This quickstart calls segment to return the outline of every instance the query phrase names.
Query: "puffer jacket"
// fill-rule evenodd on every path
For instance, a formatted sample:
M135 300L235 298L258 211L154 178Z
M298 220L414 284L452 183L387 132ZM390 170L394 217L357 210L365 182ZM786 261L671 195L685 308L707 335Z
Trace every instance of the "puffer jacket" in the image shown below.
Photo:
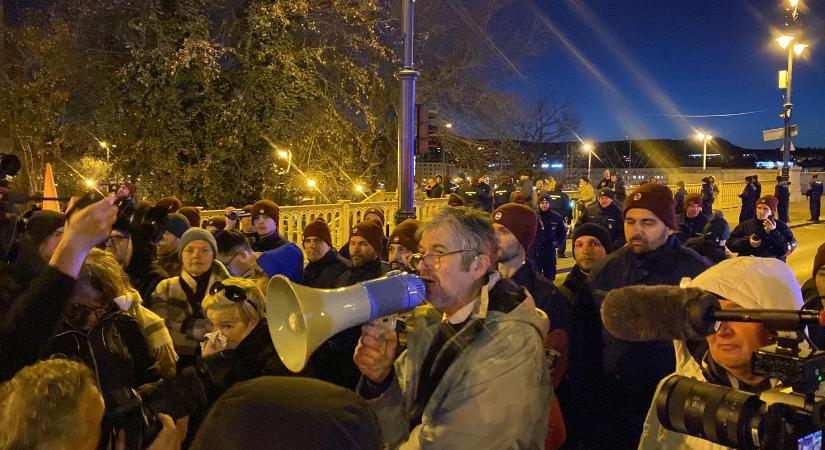
M170 333L177 353L181 355L195 355L200 343L188 336L184 326L193 315L200 312L200 304L202 299L190 299L183 287L182 283L186 284L190 291L194 293L197 289L197 281L183 269L180 276L173 277L162 280L157 286L152 296L151 310L163 318ZM226 268L219 261L215 260L212 265L211 274L207 286L211 286L215 282L224 280L230 276Z
M420 423L410 430L412 411L423 364L441 324L427 325L428 314L415 311L412 318L413 325L408 335L408 346L395 362L389 386L379 395L369 400L378 418L385 443L389 448L416 449L426 447L444 449L493 448L500 449L523 448L543 448L552 398L552 387L542 344L549 328L547 318L536 309L531 297L513 305L512 291L525 292L508 280L500 280L495 272L483 289L474 313L452 340L475 328L472 322L483 321L483 331L476 334L448 368L424 407ZM363 379L358 391L364 395L366 385L372 384Z
M724 261L696 277L689 283L689 287L700 288L730 300L745 309L800 309L803 304L801 291L793 273L787 265L775 259L754 257L736 257ZM670 431L664 428L659 421L656 412L655 395L646 419L639 445L639 450L669 450L674 449L709 450L720 450L729 448L700 438ZM673 375L680 375L707 382L706 374L709 373L705 357L698 362L684 341L674 341L676 357L676 368L675 373L664 378L657 388L657 395L665 381ZM732 388L738 384L736 379L729 380ZM771 380L771 386L779 385L776 380Z

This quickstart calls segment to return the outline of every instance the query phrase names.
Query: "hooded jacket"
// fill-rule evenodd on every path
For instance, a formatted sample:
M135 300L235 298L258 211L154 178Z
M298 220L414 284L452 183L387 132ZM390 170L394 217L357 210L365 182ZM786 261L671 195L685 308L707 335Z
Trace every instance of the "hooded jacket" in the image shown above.
M195 355L199 346L199 342L187 336L184 324L195 314L201 314L200 304L203 298L190 298L182 284L186 284L189 292L195 293L197 289L197 282L189 273L183 270L180 276L173 277L162 280L157 286L152 296L151 310L165 320L175 346L175 350L182 355ZM217 281L223 281L230 276L223 264L216 260L212 264L211 273L207 284L207 288Z
M523 292L509 280L499 280L498 273L492 273L487 285L482 288L480 299L472 316L451 340L474 328L472 322L483 321L483 329L472 338L446 371L424 407L420 423L410 430L409 424L424 361L441 325L427 323L427 308L416 308L411 319L414 326L408 336L408 346L395 362L389 386L381 393L368 401L378 417L385 445L391 448L414 449L420 448L459 449L490 448L502 449L521 448L543 448L547 429L552 390L543 344L548 328L548 320L535 306L530 296L514 307L499 311L495 305L511 301L508 296L513 289ZM370 382L363 379L358 391L364 395Z
M722 262L693 279L686 287L700 288L729 300L746 309L800 309L803 303L800 289L793 273L787 265L773 258L745 257L736 257ZM645 421L638 449L663 450L675 449L710 450L720 450L728 448L700 438L670 431L663 428L656 415L655 397ZM700 381L706 381L704 362L698 362L693 356L684 341L674 341L676 356L676 369L674 374L690 377ZM662 385L669 375L658 385L657 394ZM732 379L732 386L738 386L737 380ZM777 384L776 380L771 380L772 387Z

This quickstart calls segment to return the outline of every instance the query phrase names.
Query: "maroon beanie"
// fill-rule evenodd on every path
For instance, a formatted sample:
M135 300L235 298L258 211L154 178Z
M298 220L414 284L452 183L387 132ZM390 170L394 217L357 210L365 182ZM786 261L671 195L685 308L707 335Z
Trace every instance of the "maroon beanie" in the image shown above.
M218 231L222 231L226 228L227 224L226 218L222 216L215 216L209 218L206 225L209 226L214 226Z
M366 220L359 223L351 229L350 238L353 236L359 236L366 240L373 248L379 254L383 251L384 235L382 227L376 222L372 220Z
M665 185L654 183L647 183L640 186L627 196L624 205L624 217L630 209L638 208L649 210L655 215L669 228L674 230L678 229L676 224L675 209L675 204L672 191Z
M776 215L778 204L778 200L775 196L771 195L766 195L757 200L756 206L761 204L766 205L771 209L772 215Z
M177 197L171 196L173 197L165 197L160 199L155 205L156 207L164 209L168 211L169 213L176 212L182 207L181 201Z
M520 204L524 204L526 203L526 199L524 195L521 191L515 191L510 194L510 201L511 203Z
M420 221L411 218L405 220L395 227L389 238L389 244L399 244L410 251L417 252L419 242L416 238L417 229L422 225Z
M813 266L813 278L816 278L817 273L825 264L825 242L821 245L820 245L815 256Z
M279 207L271 200L264 199L260 200L253 205L251 213L253 221L258 215L264 215L272 218L277 225L279 222Z
M383 227L385 223L385 219L384 212L379 208L371 207L366 210L365 210L363 215L362 217L366 218L367 215L371 214L375 215L379 217L380 221L379 225Z
M200 213L197 208L189 206L178 208L177 212L185 216L188 220L192 227L196 227L201 225Z
M310 237L314 237L323 241L332 248L331 232L326 222L321 218L317 218L306 226L303 232L304 240Z
M684 203L684 208L687 209L687 207L693 204L700 205L698 206L702 206L701 195L697 193L692 193L694 194L689 194L685 196Z
M532 244L536 237L538 222L538 218L535 212L530 208L524 205L515 203L507 203L494 210L491 216L493 222L501 225L507 228L519 241L526 251Z
M462 197L457 194L453 193L451 193L448 198L447 202L448 206L456 207L459 206L464 206L464 201Z

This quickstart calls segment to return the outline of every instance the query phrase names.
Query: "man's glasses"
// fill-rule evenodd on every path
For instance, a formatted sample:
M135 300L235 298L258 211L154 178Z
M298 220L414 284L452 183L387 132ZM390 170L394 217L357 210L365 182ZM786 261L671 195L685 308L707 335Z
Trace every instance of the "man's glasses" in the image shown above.
M456 254L468 252L477 252L477 250L471 249L461 249L455 251L437 254L426 255L421 253L416 253L410 256L409 263L409 269L416 270L421 262L424 262L425 266L432 267L437 271L441 266L441 258Z
M232 257L231 257L226 261L221 261L222 264L228 268L232 263L232 262L240 253L240 251L234 253Z

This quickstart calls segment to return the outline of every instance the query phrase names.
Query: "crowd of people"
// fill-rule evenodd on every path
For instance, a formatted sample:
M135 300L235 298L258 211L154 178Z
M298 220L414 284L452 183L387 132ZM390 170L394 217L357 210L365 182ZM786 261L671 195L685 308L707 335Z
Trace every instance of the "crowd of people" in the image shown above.
M88 195L62 212L36 211L25 216L24 230L0 274L0 449L189 448L537 448L556 449L697 448L708 442L665 431L650 409L660 381L674 372L753 393L768 389L777 382L752 372L749 355L774 339L760 324L723 323L715 334L691 343L664 341L630 342L609 335L599 313L606 294L622 287L640 285L694 286L720 296L723 308L821 309L825 286L825 243L817 251L810 280L800 287L784 260L798 245L787 222L786 180L778 179L777 195L762 195L755 176L744 189L741 220L733 230L712 201L719 195L712 176L704 180L701 194L687 194L683 184L674 191L652 179L628 192L621 178L607 171L595 187L584 177L574 203L553 177L502 177L492 186L484 179L428 179L424 190L429 197L448 197L448 204L424 222L409 218L387 231L383 209L371 207L350 230L344 247L335 248L329 223L319 218L304 225L302 242L292 243L279 234L280 207L267 198L211 218L173 197L136 201L134 184L107 197ZM372 322L340 330L317 348L300 374L289 371L277 353L267 321L267 284L276 274L312 288L337 289L380 278L395 269L416 273L426 289L426 304L404 314L395 328ZM574 265L566 276L557 278L557 258L565 256L569 239ZM811 330L814 344L825 345L825 332ZM821 195L822 183L811 185L810 197Z

